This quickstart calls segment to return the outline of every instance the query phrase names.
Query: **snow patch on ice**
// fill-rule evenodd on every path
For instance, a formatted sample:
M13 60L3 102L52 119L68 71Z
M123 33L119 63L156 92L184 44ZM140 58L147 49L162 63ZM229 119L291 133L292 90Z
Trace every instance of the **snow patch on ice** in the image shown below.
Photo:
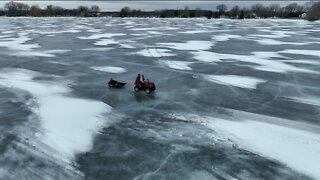
M103 47L99 48L85 48L81 50L88 51L96 51L100 52L107 51L114 49L115 48L106 48Z
M286 49L288 50L279 51L279 53L293 54L304 55L313 56L320 57L320 50L304 50L290 49Z
M254 89L256 88L258 84L267 82L267 80L262 79L258 78L245 76L229 75L204 75L204 78L212 82L224 85L229 85L237 87L250 89Z
M273 35L261 34L254 34L252 35L247 35L250 37L265 38L283 38L278 36Z
M256 39L258 40L253 40L255 41L262 45L306 45L311 43L295 42L285 42L272 39Z
M87 32L97 33L101 33L102 29L88 29Z
M1 39L0 42L0 48L3 47L7 48L12 51L7 52L3 52L0 54L4 54L12 56L21 57L32 57L36 56L41 57L55 57L55 54L60 54L69 52L70 50L61 49L53 50L43 50L45 51L34 50L40 47L39 44L26 44L26 42L32 40L32 38L30 38L20 33L20 36L16 38L11 38Z
M211 48L214 44L213 42L207 41L188 41L184 43L158 43L156 44L162 47L165 47L178 50L207 50Z
M232 115L231 120L224 119L207 116L201 116L193 114L173 114L172 117L185 121L194 122L208 127L214 131L218 138L227 143L228 140L230 140L238 145L239 148L248 150L263 156L280 161L291 168L305 174L313 177L316 179L320 179L320 166L318 166L320 159L320 140L319 127L314 131L310 131L310 129L305 130L300 127L306 126L307 128L313 128L316 126L298 122L256 114L248 113L247 112ZM268 122L268 118L273 119L270 123Z
M205 30L188 30L190 31L180 32L178 33L187 34L192 34L203 33L207 33L211 31Z
M130 35L134 36L147 36L149 34L139 33L134 33Z
M150 34L155 35L162 35L164 33L157 31L146 31Z
M106 66L94 66L92 67L91 68L91 69L104 72L115 73L122 73L126 72L126 69L122 68L122 67Z
M282 57L272 52L252 52L253 55L248 55L226 54L212 52L204 51L201 51L197 52L192 52L192 54L196 55L194 58L201 61L208 62L217 62L230 59L243 62L248 62L254 64L252 68L263 71L274 72L282 73L291 72L300 72L318 74L319 72L307 69L294 66L281 61L273 59L272 57L276 56L277 58Z
M165 49L155 49L157 48L153 49L152 48L150 49L145 49L141 51L137 52L137 54L148 57L160 57L175 56L175 54L171 53L170 54L171 50Z
M72 51L70 50L62 49L59 49L55 50L39 51L21 51L7 54L11 56L22 57L56 57L56 54L61 54L66 53Z
M300 64L315 65L320 65L320 60L319 62L312 60L280 60L283 62L296 64Z
M320 166L317 164L320 160L320 135L313 133L277 125L254 121L253 120L239 121L230 121L218 119L208 123L208 126L215 130L219 129L223 131L226 136L242 147L267 157L278 160L283 163L296 170L318 179L320 178Z
M35 98L34 100L37 106L31 107L34 113L39 116L41 123L41 129L36 138L59 153L56 155L48 152L49 155L59 157L63 161L67 160L71 163L76 153L88 151L91 147L92 139L93 134L107 122L103 119L102 115L111 111L111 107L99 101L66 96L71 93L70 89L61 84L32 80L36 77L42 77L43 74L28 70L22 69L8 69L0 72L0 85L10 88L17 88L28 92Z
M287 97L289 100L300 103L311 105L315 106L319 106L320 108L320 98L316 97L294 97L290 96L292 97Z
M40 44L24 44L28 41L32 40L33 39L25 36L20 36L16 38L11 38L1 39L0 43L0 47L4 47L9 49L12 50L27 51L31 51L33 49L41 47L38 45Z
M134 49L135 47L129 44L118 44L123 48L130 49Z
M91 40L96 39L107 38L111 38L117 36L124 36L127 34L121 33L106 33L102 34L96 34L89 36L86 37L82 36L77 38L82 39L87 39Z
M252 52L252 53L255 57L267 59L270 58L277 58L288 59L288 57L283 56L276 52L264 51L255 51L257 52Z
M190 65L194 63L194 62L178 61L166 60L162 60L161 59L160 64L162 64L172 69L181 70L192 70L192 68L188 66Z
M199 60L197 61L210 62L220 62L222 61L218 58L220 57L215 56L215 53L210 52L206 51L198 51L194 52L189 52L194 55L194 59Z
M138 31L145 31L152 30L156 30L159 28L154 28L156 27L152 28L133 28L129 30Z
M102 39L94 43L94 45L101 46L106 46L116 44L120 43L119 42L114 40L115 39Z
M239 35L226 34L222 34L220 35L216 35L211 38L215 41L221 42L222 41L227 41L231 39L237 39L243 37Z

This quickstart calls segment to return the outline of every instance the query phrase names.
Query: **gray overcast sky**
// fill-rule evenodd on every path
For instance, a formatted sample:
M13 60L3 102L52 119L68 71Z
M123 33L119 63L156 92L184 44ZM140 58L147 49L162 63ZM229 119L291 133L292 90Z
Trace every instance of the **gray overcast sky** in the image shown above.
M26 3L30 5L38 5L43 8L50 4L60 6L64 8L76 8L81 5L89 6L94 5L98 5L102 11L119 11L122 7L127 6L133 9L149 10L170 9L185 8L183 7L188 6L191 8L196 8L209 9L214 10L217 4L226 4L230 8L233 6L237 5L241 7L249 7L254 4L260 3L265 5L274 4L278 4L282 6L289 4L294 2L302 5L308 1L258 1L260 0L252 1L243 1L245 0L239 1L62 1L64 0L56 1L43 1L37 0L39 1L14 1L17 2L21 2ZM0 0L0 8L4 7L4 4L10 1L4 1Z

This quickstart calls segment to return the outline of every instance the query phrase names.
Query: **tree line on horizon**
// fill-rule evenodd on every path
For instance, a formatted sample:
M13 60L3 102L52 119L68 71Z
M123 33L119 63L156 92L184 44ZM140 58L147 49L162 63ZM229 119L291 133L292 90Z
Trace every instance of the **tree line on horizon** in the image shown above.
M296 3L292 3L282 7L277 4L272 4L268 6L264 6L263 4L256 4L248 8L240 8L239 6L235 6L230 9L228 9L226 5L222 4L217 5L215 10L204 10L199 8L191 9L187 6L182 9L170 9L147 11L131 9L128 7L124 7L119 11L109 12L100 10L99 6L93 5L91 7L85 6L80 6L75 9L65 9L59 6L49 5L45 8L41 8L37 5L30 6L24 3L11 1L5 4L4 8L0 12L0 16L32 16L36 17L63 16L95 17L101 17L105 16L116 17L146 17L169 18L179 17L180 18L186 18L205 17L209 19L214 18L230 18L234 19L255 18L305 18L311 21L319 20L320 16L320 2L312 3L314 4L307 3L303 6Z

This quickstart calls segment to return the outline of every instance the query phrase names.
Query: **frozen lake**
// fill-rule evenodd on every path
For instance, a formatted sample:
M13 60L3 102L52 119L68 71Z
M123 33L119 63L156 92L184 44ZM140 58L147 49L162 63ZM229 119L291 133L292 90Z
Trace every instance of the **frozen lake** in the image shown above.
M216 179L221 180L240 179L320 179L320 23L297 20L248 20L162 19L74 18L10 18L0 17L0 179L159 179ZM132 88L136 73L141 73L147 78L155 82L157 89L154 94L147 95L143 92L135 93ZM128 83L123 89L111 89L106 84L111 78Z

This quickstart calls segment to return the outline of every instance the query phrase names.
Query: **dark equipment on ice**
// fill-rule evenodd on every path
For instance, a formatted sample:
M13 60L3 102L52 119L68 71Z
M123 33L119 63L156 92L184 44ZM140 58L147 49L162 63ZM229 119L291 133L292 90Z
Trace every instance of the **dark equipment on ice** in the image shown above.
M108 85L109 87L120 88L126 85L126 83L121 82L114 80L113 81L112 77L108 83Z
M143 90L148 94L149 94L154 91L156 90L155 84L147 79L148 80L144 80L144 79L143 75L138 74L136 78L136 80L134 84L135 84L134 88L135 92L137 92L141 90Z

